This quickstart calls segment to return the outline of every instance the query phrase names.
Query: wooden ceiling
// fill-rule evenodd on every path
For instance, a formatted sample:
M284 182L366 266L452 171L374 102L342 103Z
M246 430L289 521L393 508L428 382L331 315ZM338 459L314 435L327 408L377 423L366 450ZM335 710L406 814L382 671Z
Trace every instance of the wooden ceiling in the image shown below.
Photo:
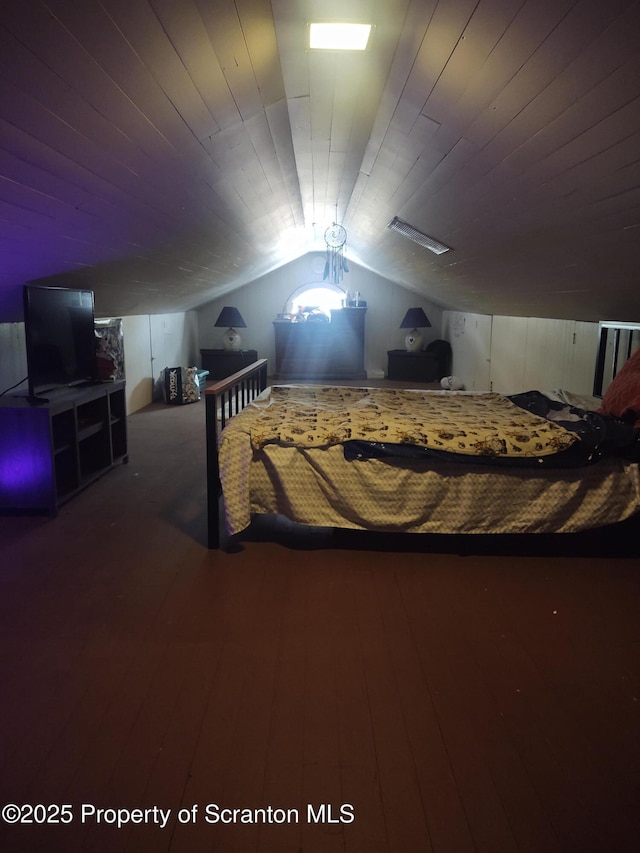
M271 0L3 0L0 28L0 320L18 319L22 284L29 280L94 288L101 314L150 313L189 309L222 295L311 250L324 249L323 232L336 219L348 230L348 257L446 307L481 313L640 321L640 3L615 0ZM335 18L373 23L373 36L365 53L308 51L308 22ZM453 249L439 257L386 228L395 215Z

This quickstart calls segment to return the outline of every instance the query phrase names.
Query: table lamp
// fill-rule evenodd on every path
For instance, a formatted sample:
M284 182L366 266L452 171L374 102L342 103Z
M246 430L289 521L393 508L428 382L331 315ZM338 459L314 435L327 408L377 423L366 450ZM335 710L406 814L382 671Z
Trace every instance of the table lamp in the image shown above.
M241 349L241 337L235 328L246 328L246 324L237 308L225 306L221 311L215 324L215 327L227 327L223 337L223 348L227 350L236 351Z
M417 329L432 326L421 306L408 309L400 325L401 329L410 329L405 338L405 347L408 352L417 352L422 349L423 341L423 337Z

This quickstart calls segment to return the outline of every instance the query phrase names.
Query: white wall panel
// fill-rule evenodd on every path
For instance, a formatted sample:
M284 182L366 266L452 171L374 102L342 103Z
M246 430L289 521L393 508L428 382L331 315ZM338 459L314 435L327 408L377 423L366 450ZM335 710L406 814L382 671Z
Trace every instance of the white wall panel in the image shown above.
M521 387L512 389L509 393L534 389L547 390L565 385L563 378L567 372L567 362L570 357L569 341L573 333L573 322L543 318L526 318L526 337L524 341L524 360Z
M25 330L24 323L17 322L0 324L0 394L20 382L27 377ZM6 392L9 394L27 391L27 383L25 382L11 391Z
M571 358L568 363L567 367L565 388L583 394L592 394L599 337L599 327L597 323L589 322L573 321L574 330L571 346Z
M462 379L467 390L493 390L500 393L509 394L535 389L544 390L563 389L583 394L592 394L598 337L598 323L554 319L480 315L455 312L443 312L443 336L451 342L453 350L453 372Z
M491 389L500 393L508 394L526 390L525 385L527 318L494 316L492 321L490 380Z
M150 325L152 375L154 383L158 381L164 368L178 366L185 367L194 366L198 363L199 357L197 345L197 316L196 312L153 315L149 317Z
M151 368L151 350L149 320L149 315L134 315L123 317L123 325L125 360L127 412L129 415L152 402L153 382Z
M452 374L463 381L465 390L481 392L489 390L490 384L491 336L492 319L489 315L473 314L445 311L443 315L442 337L450 342L453 351Z

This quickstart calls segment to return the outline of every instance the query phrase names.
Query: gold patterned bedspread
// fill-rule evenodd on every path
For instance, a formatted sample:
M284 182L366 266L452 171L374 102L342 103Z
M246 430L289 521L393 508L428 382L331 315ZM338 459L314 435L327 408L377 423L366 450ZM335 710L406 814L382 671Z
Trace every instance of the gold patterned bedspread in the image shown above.
M567 448L579 439L561 426L520 408L505 397L495 393L479 394L446 392L425 394L415 390L319 386L273 386L267 404L253 420L250 431L252 447L258 450L271 443L307 448L322 448L352 440L414 445L457 454L492 456L532 457L554 454Z

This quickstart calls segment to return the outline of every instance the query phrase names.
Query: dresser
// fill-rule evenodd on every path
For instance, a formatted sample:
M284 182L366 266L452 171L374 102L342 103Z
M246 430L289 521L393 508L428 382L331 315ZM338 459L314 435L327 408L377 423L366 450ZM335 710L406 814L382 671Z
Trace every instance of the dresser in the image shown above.
M304 322L274 321L275 341L275 373L277 379L304 378L341 379L366 379L364 355L365 323L366 308L355 307L332 310L330 322L308 320Z

